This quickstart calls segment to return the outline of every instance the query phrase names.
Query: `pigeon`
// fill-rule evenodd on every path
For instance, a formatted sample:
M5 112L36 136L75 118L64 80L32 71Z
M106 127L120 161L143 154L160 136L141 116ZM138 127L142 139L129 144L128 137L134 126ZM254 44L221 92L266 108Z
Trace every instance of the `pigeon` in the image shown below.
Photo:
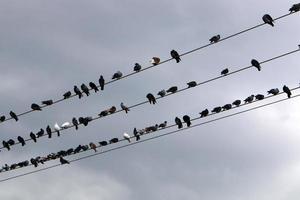
M232 104L238 107L239 105L240 107L241 101L241 100L235 100Z
M38 163L36 159L32 158L31 157L30 161L33 166L34 164L34 167L37 167L38 165Z
M18 121L18 117L13 111L9 111L11 112L9 113L12 118L16 120L14 121Z
M52 131L49 125L46 127L46 131L48 135L48 138L51 138L52 136Z
M277 88L272 88L274 89L270 89L268 92L268 94L277 95L279 93L279 89Z
M210 40L209 39L210 43L217 43L220 39L221 38L220 35L217 35L213 36Z
M112 79L118 79L122 77L124 75L119 71L117 71L117 72L113 74Z
M53 104L53 100L44 100L46 101L42 101L41 103L48 106Z
M58 137L60 136L60 132L59 131L61 130L60 126L56 123L55 122L54 128L57 133Z
M83 92L84 93L88 96L89 96L90 92L89 94L89 89L84 83L81 85L81 89Z
M62 129L66 129L72 126L71 125L69 122L66 122L62 124L61 127Z
M71 91L69 91L63 94L64 99L67 99L71 97Z
M150 62L152 63L150 64L157 65L160 63L160 58L156 57L153 57Z
M117 143L119 140L118 138L112 138L109 142L109 144Z
M78 130L78 124L79 126L77 119L74 117L73 116L72 122L75 127L76 130Z
M126 107L122 101L120 105L122 109L123 111L124 109L125 113L128 113L129 110L130 112L130 110L127 106Z
M37 135L37 139L38 138L43 136L44 134L44 129L41 128L39 132L35 134Z
M264 99L264 95L260 94L256 94L258 95L255 95L255 99L258 100L263 100Z
M177 51L173 50L172 49L170 53L172 58L176 60L176 61L178 64L181 60L180 56Z
M146 95L146 96L150 104L155 104L156 103L156 99L153 94L149 93Z
M9 139L7 142L10 146L15 145L15 141L13 139Z
M92 121L92 117L79 117L78 121L79 119L79 123L84 124L82 125L87 126L90 121Z
M81 151L82 147L82 145L78 145L74 150L74 154L79 153Z
M41 111L42 110L40 106L37 104L33 103L32 105L31 103L31 108L32 110Z
M283 91L286 93L288 98L290 98L292 94L289 88L285 85L283 87Z
M139 63L135 63L133 71L134 69L135 72L139 72L142 68L142 67Z
M130 137L131 139L130 135L125 132L123 135L124 139L125 139L130 143L131 142Z
M26 146L24 145L26 144L24 138L20 136L18 136L17 139L19 142L19 144L20 142L22 146Z
M94 150L96 153L97 151L97 146L92 142L89 143L90 148Z
M100 114L98 114L99 117L103 117L108 115L108 111L106 110L102 111L101 110Z
M175 122L178 127L178 129L181 129L183 127L182 122L180 118L176 117L175 120Z
M251 103L254 99L254 97L256 96L252 95L248 97L243 101L246 103Z
M82 96L82 93L77 86L74 86L74 90L75 94L79 96L79 100Z
M2 143L2 144L4 148L7 148L8 152L10 150L10 146L9 146L8 142L7 142L3 140Z
M161 96L159 97L164 97L166 95L166 91L164 90L159 91L157 94L157 95Z
M60 161L61 165L66 164L70 164L70 162L62 157L60 157Z
M257 60L253 59L251 61L251 65L257 68L258 71L261 71L261 67L259 62Z
M265 14L262 18L263 21L267 24L272 25L270 26L274 27L274 22L273 24L274 21L272 17L268 14Z
M134 128L133 133L136 138L136 141L139 141L140 139L140 135L136 128Z
M71 148L66 151L67 155L71 155L74 151L74 150L75 149Z
M104 90L105 81L102 75L101 75L99 79L99 83L101 90Z
M167 121L165 121L159 125L159 128L165 128L167 125Z
M115 113L117 109L115 108L117 107L113 106L112 107L108 109L108 111L110 114ZM129 110L129 108L127 108L127 111L126 114Z
M30 138L36 143L37 141L36 136L32 131L30 134Z
M197 86L197 82L195 81L191 81L187 83L188 87L188 88L195 87Z
M104 146L108 145L107 141L102 141L98 143L102 146Z
M222 107L224 111L225 110L228 110L232 108L232 105L230 104L226 104Z
M222 107L216 107L210 112L214 113L218 113L222 111Z
M177 92L178 89L177 86L173 86L169 88L166 92L171 93L173 93Z
M191 121L189 116L188 115L184 115L183 117L183 121L187 124L187 127L190 127L191 125Z
M99 90L95 83L91 82L90 81L89 85L91 88L92 89L96 92L95 93L99 91Z
M204 117L205 117L209 114L209 110L207 109L204 110L199 113L201 118Z
M221 71L221 75L225 75L224 76L228 74L229 73L229 69L227 68Z
M4 122L6 118L4 115L2 116L0 116L0 122Z
M300 3L296 4L293 4L291 8L289 10L292 14L292 12L296 12L300 11Z

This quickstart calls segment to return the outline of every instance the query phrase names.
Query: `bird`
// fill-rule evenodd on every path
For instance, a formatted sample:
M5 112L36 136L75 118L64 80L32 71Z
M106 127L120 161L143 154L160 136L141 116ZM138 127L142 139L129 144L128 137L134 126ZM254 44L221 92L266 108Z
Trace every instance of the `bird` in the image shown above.
M130 135L125 132L123 135L124 139L125 139L130 143L131 142L130 137L131 139Z
M66 129L70 127L72 125L68 122L66 122L62 124L61 127L62 129Z
M82 93L77 86L74 86L74 90L75 94L79 96L79 100L82 96Z
M172 58L176 60L176 61L178 64L181 60L180 56L177 51L176 52L173 48L173 51L172 49L170 53Z
M153 103L151 104L155 104L156 103L156 99L153 94L149 93L146 95L146 96L150 104Z
M5 149L6 147L9 152L10 150L10 145L8 144L9 143L3 140L2 143L2 144Z
M1 117L0 115L0 122L4 122L6 118L3 114Z
M136 128L134 128L133 133L136 138L136 141L139 141L140 139L140 135Z
M253 95L251 95L245 99L244 102L247 103L251 103L254 99L255 96Z
M63 94L64 99L67 99L71 97L71 91L67 91L67 92Z
M158 57L153 57L150 62L154 65L158 65L160 62L160 58Z
M75 149L71 148L66 151L67 155L71 155L74 151L74 150Z
M74 117L73 116L72 122L75 127L76 130L78 130L78 124L79 126L77 119Z
M60 162L62 165L65 164L70 164L70 162L62 157L60 157Z
M221 38L220 35L216 35L212 37L211 37L209 41L211 42L209 43L217 43L220 39Z
M36 143L37 141L36 136L32 131L30 134L30 138Z
M59 123L55 123L54 125L54 129L57 133L58 137L60 136L60 132L59 132L61 129L59 125L57 124Z
M79 153L82 149L82 145L78 145L74 150L74 154Z
M17 139L21 144L22 146L26 146L24 145L26 144L24 138L20 136L18 136Z
M102 75L101 76L100 74L99 83L101 90L104 90L105 81Z
M39 132L36 133L37 137L38 138L43 136L44 134L44 129L41 128Z
M258 95L255 95L255 99L258 100L263 100L264 99L264 95L260 94L256 94Z
M166 91L164 90L159 91L157 94L157 95L161 96L159 97L164 97L166 95Z
M177 86L173 86L169 88L166 92L171 93L173 93L177 92L178 89Z
M112 138L109 142L109 144L117 143L119 140L118 138Z
M32 110L41 111L42 110L40 106L38 104L34 103L32 105L31 103L31 108Z
M90 148L94 150L96 153L97 151L97 146L92 142L89 143Z
M261 71L261 67L259 62L257 60L253 59L251 61L251 65L255 67L255 69L256 67L258 71Z
M225 75L224 76L228 74L229 73L229 69L227 68L221 71L221 75Z
M181 129L183 127L182 122L180 118L176 117L175 120L175 122L178 127L178 129Z
M94 82L90 82L89 85L95 92L95 93L99 91L99 90L95 83Z
M195 81L191 81L187 83L188 87L188 88L195 87L197 86L197 82Z
M296 12L300 11L300 3L296 4L293 4L291 8L289 10L292 14L292 12Z
M130 110L127 106L126 107L122 101L120 105L122 109L123 111L124 109L125 113L128 113L129 110L130 112Z
M98 143L102 146L104 146L108 145L107 141L102 141Z
M31 157L30 161L33 166L34 164L34 167L37 167L38 165L38 163L36 159L32 158Z
M235 100L232 104L238 107L241 103L241 100Z
M228 110L232 108L232 105L230 104L226 104L221 108L224 110Z
M53 100L49 99L51 100L47 100L40 102L43 104L48 106L53 104Z
M209 110L207 109L204 110L199 113L201 118L204 117L205 117L209 114Z
M288 98L290 98L292 94L290 89L285 85L283 87L283 92L285 92L286 93Z
M133 71L134 69L135 72L139 72L142 68L142 67L139 63L135 63Z
M13 111L9 111L11 112L9 113L12 118L16 120L14 121L18 121L18 117Z
M268 92L268 94L277 95L279 93L279 89L277 88L272 88L274 89L270 89Z
M51 138L52 136L52 131L49 125L46 127L46 131L48 135L48 138Z
M117 71L117 72L113 74L112 79L118 79L122 77L124 75L119 71Z
M82 84L81 85L81 89L83 92L84 93L88 96L89 96L90 92L89 94L89 89L84 83Z
M7 142L10 146L15 145L15 141L13 139L9 139Z
M115 113L116 112L116 108L117 107L113 106L107 110L110 114ZM129 111L129 108L126 109L128 109L126 113Z
M222 111L222 107L216 107L210 112L214 113L218 113Z
M159 125L159 128L165 128L167 125L167 121L165 121Z
M187 124L187 127L190 127L191 125L191 121L189 116L188 115L184 115L183 117L183 121Z
M267 24L272 25L270 26L274 27L274 22L273 24L274 21L272 17L268 14L265 14L262 18L263 21Z
M108 111L106 110L101 111L98 115L99 117L103 117L108 115Z

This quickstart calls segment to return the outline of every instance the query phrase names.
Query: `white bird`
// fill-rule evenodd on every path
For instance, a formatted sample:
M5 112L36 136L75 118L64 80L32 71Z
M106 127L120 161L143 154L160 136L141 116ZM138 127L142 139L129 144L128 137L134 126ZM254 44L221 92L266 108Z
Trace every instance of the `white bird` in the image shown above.
M131 142L130 139L130 135L125 132L123 135L124 139L128 140L129 144Z
M66 122L62 124L61 127L62 129L66 129L70 127L72 125L68 122Z
M58 135L58 138L60 136L60 132L58 132L62 129L61 128L58 124L57 121L54 126L54 128Z

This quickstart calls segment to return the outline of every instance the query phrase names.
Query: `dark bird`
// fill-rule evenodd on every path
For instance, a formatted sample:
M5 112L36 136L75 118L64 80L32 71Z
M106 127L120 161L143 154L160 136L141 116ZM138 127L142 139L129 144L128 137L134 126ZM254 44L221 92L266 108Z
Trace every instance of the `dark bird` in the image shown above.
M46 127L46 131L48 135L48 138L51 138L52 136L52 131L49 125Z
M255 95L255 99L258 100L263 100L264 99L264 95L260 94L256 94L258 95Z
M129 110L130 112L130 110L127 106L126 107L122 101L120 105L122 109L123 111L124 109L125 113L128 113Z
M71 148L66 151L67 155L71 155L74 151L74 150L75 149Z
M178 129L181 129L183 127L182 122L180 118L176 117L175 120L175 122L178 127Z
M83 92L84 93L88 96L89 96L90 92L89 94L89 89L84 83L81 85L81 89Z
M79 123L84 124L82 125L87 126L89 122L89 119L86 117L79 117L79 120L78 118Z
M187 127L190 127L191 125L191 121L189 116L188 115L184 115L183 117L183 121L187 124Z
M30 134L30 138L36 143L37 141L36 136L32 131Z
M13 111L9 111L11 112L9 113L12 118L16 120L14 121L18 121L18 117Z
M232 104L238 107L239 105L240 107L241 101L241 100L235 100Z
M255 67L255 69L256 67L258 71L261 71L261 67L259 62L257 60L253 59L251 61L251 65Z
M210 112L214 113L218 113L222 111L222 107L216 107Z
M161 96L159 97L164 97L166 95L166 91L164 90L159 91L157 94L157 95Z
M222 107L224 111L225 110L228 110L232 108L232 105L230 104L226 104Z
M31 108L32 110L41 111L42 110L40 106L37 104L33 103L32 105L31 103Z
M4 122L6 118L4 115L0 117L0 122Z
M62 157L60 157L60 162L62 165L66 164L70 164L70 162Z
M112 107L108 109L108 112L111 114L116 112L116 110L117 110L115 106L112 106ZM129 107L128 110L129 112Z
M149 93L146 95L146 96L150 104L155 104L156 103L156 99L153 94Z
M189 88L194 87L198 86L197 85L197 82L195 81L190 81L192 82L188 82L187 84Z
M104 90L105 81L102 75L101 75L99 79L99 83L101 90Z
M109 144L117 143L119 140L118 138L112 138L109 142Z
M96 153L97 151L97 146L92 142L89 143L90 148L94 150Z
M217 35L213 36L210 40L209 39L210 43L217 43L220 39L221 38L220 35Z
M98 90L99 92L99 90L95 83L91 82L90 81L89 85L91 88L92 89L95 91L95 94Z
M167 125L167 121L165 121L159 125L159 128L165 128Z
M79 153L82 149L82 145L78 145L74 150L74 154Z
M77 86L74 86L74 90L75 94L79 96L79 100L82 96L82 93Z
M158 57L153 57L150 62L154 65L158 65L160 62L160 58Z
M118 79L122 77L124 75L119 71L117 71L117 72L113 74L112 79Z
M221 71L221 75L225 75L224 76L228 74L229 73L229 69L227 68Z
M285 85L283 87L283 92L285 92L286 93L288 98L290 98L292 94L290 89Z
M134 69L135 72L139 72L142 68L142 67L139 63L135 63L133 71Z
M44 134L44 129L41 128L39 132L36 133L37 137L38 138L43 136Z
M36 159L32 158L31 157L30 161L33 166L34 164L34 167L37 167L38 165L38 163Z
M21 144L22 146L26 146L24 145L26 144L24 138L20 136L18 136L17 139Z
M76 130L78 130L78 126L79 124L76 118L74 117L73 116L72 122L75 127Z
M71 97L71 91L69 91L63 94L64 99L67 99Z
M53 104L53 100L44 100L46 101L42 101L41 103L48 106Z
M108 142L107 141L102 141L98 143L102 146L104 146L108 145Z
M278 95L277 94L279 93L279 89L277 88L272 88L274 89L270 89L268 92L268 94Z
M209 110L207 109L204 110L199 113L201 118L204 117L205 117L209 114Z
M13 139L9 139L7 142L10 146L15 145L15 141Z
M136 138L136 141L139 141L140 139L140 135L136 128L134 128L133 133Z
M243 101L246 103L251 103L254 99L254 97L256 96L252 95L248 97Z
M169 88L166 92L171 93L173 93L177 92L178 89L177 86L173 86Z
M300 11L300 3L296 4L293 4L291 8L289 10L292 14L292 12L296 12Z
M108 111L106 110L102 111L101 110L100 114L98 114L99 117L103 117L108 115Z
M177 51L173 50L172 49L170 53L172 58L176 60L176 61L178 64L181 60L180 56Z
M265 14L262 18L263 21L267 24L272 25L270 26L274 27L274 22L273 24L274 21L272 17L268 14Z

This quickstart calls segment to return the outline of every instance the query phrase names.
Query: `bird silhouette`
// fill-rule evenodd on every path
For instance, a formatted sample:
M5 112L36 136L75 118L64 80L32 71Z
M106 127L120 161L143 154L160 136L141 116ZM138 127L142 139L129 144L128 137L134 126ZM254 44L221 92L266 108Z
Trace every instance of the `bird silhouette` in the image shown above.
M130 137L131 139L130 135L125 132L123 135L124 139L125 139L130 143L131 142Z
M10 150L10 145L8 144L9 143L3 140L2 143L2 144L5 149L6 147L9 152Z
M160 58L158 57L153 57L150 62L154 65L158 65L160 62Z
M46 127L46 131L48 135L48 138L51 138L52 136L52 131L49 125Z
M283 92L285 92L286 93L288 98L290 98L292 94L290 88L289 90L289 86L288 88L285 84L283 87Z
M47 100L40 102L43 104L48 106L53 104L53 100L49 99L51 100Z
M140 139L140 135L136 128L134 128L133 133L136 138L136 141L139 141Z
M165 121L159 125L159 128L165 128L167 125L167 121Z
M61 165L68 164L70 164L70 162L62 157L60 157L60 161Z
M26 144L24 138L20 136L18 136L17 139L21 144L22 146L26 146L24 145Z
M210 112L214 113L218 113L222 111L222 107L216 107Z
M293 4L291 8L289 10L292 14L292 12L296 12L300 11L300 3L296 4Z
M178 64L181 60L180 56L177 51L173 50L172 49L170 53L172 58L176 60L176 61Z
M60 132L61 128L58 124L59 123L55 123L54 125L54 129L57 133L58 138L60 136Z
M112 138L109 142L109 144L117 143L119 140L118 138Z
M225 75L224 76L228 74L229 73L229 69L227 68L221 71L221 75Z
M74 154L79 153L82 149L82 145L78 145L74 150Z
M71 97L71 91L67 91L67 92L63 94L64 99L67 99Z
M279 93L279 89L277 88L272 88L274 89L270 89L268 92L268 94L277 95Z
M176 117L175 120L175 122L178 127L178 129L181 129L183 127L182 122L180 118Z
M33 166L34 164L34 167L38 167L38 163L36 159L32 158L31 157L30 161Z
M241 101L241 100L235 100L232 104L238 107L239 105L240 107Z
M173 93L177 92L178 89L177 86L173 86L169 88L166 92L171 93Z
M18 116L16 115L17 114L12 111L9 112L11 113L9 113L12 118L16 120L14 121L18 121Z
M72 122L75 127L76 130L78 130L78 124L79 126L77 119L74 117L73 116Z
M37 138L42 137L44 134L44 129L41 128L39 132L36 133Z
M252 95L248 97L243 101L246 103L251 103L254 99L254 97L256 96Z
M107 110L109 114L115 113L117 109L115 108L117 107L113 106L111 107ZM129 112L129 107L128 110Z
M104 110L100 112L101 113L97 115L100 117L103 117L108 115L108 111L106 110Z
M88 96L89 96L90 92L89 94L89 89L84 83L81 85L81 89L83 92L84 93Z
M264 99L264 95L260 94L256 94L258 95L255 95L255 99L258 100L263 100Z
M188 115L184 115L183 117L183 121L187 124L187 127L190 127L191 125L191 121L189 116Z
M204 117L205 117L209 114L209 110L207 109L204 110L199 113L201 118Z
M133 71L134 69L135 72L139 72L142 68L142 67L139 63L135 63Z
M157 94L157 95L161 96L159 97L164 97L166 95L166 91L164 90L159 91Z
M104 90L105 81L102 75L101 75L99 79L99 83L101 90Z
M62 129L66 129L72 126L71 125L69 122L64 122L61 126Z
M118 79L122 77L124 75L119 71L117 71L117 72L113 74L112 79Z
M82 93L77 86L74 86L74 90L75 94L79 96L79 100L82 96Z
M37 111L41 111L42 110L40 106L37 104L33 103L32 105L31 103L31 109Z
M122 109L123 111L124 109L125 113L128 113L129 110L130 112L130 110L127 106L126 107L122 101L120 105Z
M10 139L6 142L11 146L15 145L15 141L12 139Z
M99 90L95 83L94 82L90 82L89 85L91 88L92 89L96 92L95 93L99 91Z
M272 17L268 14L265 14L262 18L263 21L267 24L272 25L270 26L274 27L274 22L273 24L274 21Z
M108 145L108 142L107 141L102 141L98 143L102 146L104 146Z
M197 86L197 82L195 81L191 81L187 83L188 87L188 88L195 87Z
M90 148L94 150L96 153L97 151L97 146L92 142L89 143Z
M30 138L36 143L37 141L36 136L32 131L30 134Z
M155 104L156 103L156 99L153 94L149 93L146 95L146 96L150 104Z
M217 43L220 39L221 38L220 35L216 35L212 37L211 37L209 41L211 42L209 43Z
M261 67L259 62L257 60L253 59L251 61L251 65L255 67L255 69L256 67L258 71L261 71Z
M223 106L222 107L223 110L228 110L232 108L232 105L230 104L226 104Z
M4 122L6 118L3 114L1 117L0 115L0 122Z

